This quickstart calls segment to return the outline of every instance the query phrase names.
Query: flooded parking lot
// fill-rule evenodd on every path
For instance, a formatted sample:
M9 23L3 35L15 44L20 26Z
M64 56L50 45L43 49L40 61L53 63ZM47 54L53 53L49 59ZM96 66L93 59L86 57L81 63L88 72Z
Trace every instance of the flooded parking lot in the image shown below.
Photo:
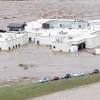
M36 46L33 44L28 44L17 49L10 51L0 51L0 82L4 80L16 79L24 77L25 78L26 77L39 78L44 76L61 75L71 72L71 73L81 71L89 71L95 68L98 68L100 64L100 57L99 55L97 56L84 52L80 52L73 54L65 54L52 52L48 47L40 46ZM98 0L91 0L91 2L90 4L90 0L86 0L82 1L78 0L63 0L63 3L62 0L37 0L17 1L6 1L0 0L0 27L1 29L5 29L8 27L6 27L9 23L18 22L16 23L23 22L27 22L35 20L41 18L56 18L75 19L75 18L82 19L100 19L100 1ZM28 66L28 68L24 68L18 65L23 64L24 64ZM94 8L94 12L93 10Z
M0 51L0 81L3 81L13 79L18 79L24 77L33 78L37 79L45 76L62 75L63 75L70 72L71 73L80 72L78 71L87 72L93 70L95 68L99 68L100 62L100 56L98 55L94 55L84 52L80 52L72 54L53 52L48 48L50 47L42 46L37 46L33 44L28 44L14 50L8 51ZM20 64L28 66L27 68L21 67Z

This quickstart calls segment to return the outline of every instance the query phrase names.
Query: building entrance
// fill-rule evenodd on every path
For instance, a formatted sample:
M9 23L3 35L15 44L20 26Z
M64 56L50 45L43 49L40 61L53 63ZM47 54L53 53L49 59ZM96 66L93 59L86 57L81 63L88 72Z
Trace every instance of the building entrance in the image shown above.
M78 50L82 50L86 48L86 43L84 42L79 44L78 45Z

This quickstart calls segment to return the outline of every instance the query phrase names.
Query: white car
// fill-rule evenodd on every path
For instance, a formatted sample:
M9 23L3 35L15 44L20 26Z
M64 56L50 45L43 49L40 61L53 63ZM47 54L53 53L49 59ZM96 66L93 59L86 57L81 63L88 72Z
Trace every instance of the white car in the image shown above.
M45 78L39 80L38 82L40 83L44 83L49 81L49 78L45 77Z
M85 75L85 73L79 72L80 73L76 73L71 76L75 77L80 77Z

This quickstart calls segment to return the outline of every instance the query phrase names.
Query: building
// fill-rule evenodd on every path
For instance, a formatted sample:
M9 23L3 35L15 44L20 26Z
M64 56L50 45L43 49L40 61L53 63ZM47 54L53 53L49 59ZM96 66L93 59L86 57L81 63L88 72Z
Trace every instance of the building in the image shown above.
M79 20L75 20L77 19L73 20L51 20L42 24L42 28L45 29L50 29L59 28L63 28L76 29L84 29L89 27L91 25L87 22L89 21Z
M26 28L29 33L28 35L31 41L32 41L36 44L41 45L49 45L53 51L58 51L71 52L75 52L79 50L81 50L87 48L94 48L100 45L100 20L91 20L87 21L79 20L73 20L57 19L45 19L41 20L38 20L30 24L29 22L26 27ZM34 26L31 26L32 25ZM30 27L32 28L29 28Z
M100 45L100 31L95 32L89 31L85 32L87 31L81 30L72 30L74 31L73 34L69 32L68 31L68 36L64 38L58 38L58 40L52 42L52 50L54 51L58 51L71 52L75 52L71 49L74 49L76 51L81 50L87 48L91 48L89 49L94 48ZM79 34L82 33L82 35Z
M32 33L30 32L35 33L41 30L42 28L42 24L47 22L51 20L49 19L40 19L38 20L26 23L28 25L26 26L25 27L25 31L30 33Z
M25 30L25 28L26 24L24 23L11 23L7 26L10 32L11 31L20 31L18 32L23 31Z
M28 35L26 34L10 33L0 33L0 50L10 50L15 48L20 47L20 46L25 44L28 43Z

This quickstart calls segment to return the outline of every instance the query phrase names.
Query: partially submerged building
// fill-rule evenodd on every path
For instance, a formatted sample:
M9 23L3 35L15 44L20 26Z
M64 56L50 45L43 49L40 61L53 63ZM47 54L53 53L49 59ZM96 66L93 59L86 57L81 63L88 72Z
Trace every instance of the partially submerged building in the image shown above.
M73 52L87 48L94 48L100 45L100 20L85 21L83 20L73 20L57 19L42 19L44 20L39 20L30 24L27 25L26 29L29 30L29 36L31 39L35 44L44 45L49 45L53 51L60 51L69 52ZM31 27L30 29L30 25ZM30 32L31 30L31 34Z
M26 23L11 23L7 26L10 32L11 31L20 31L18 32L23 31L25 30Z
M20 46L25 44L28 43L28 35L26 34L10 33L0 33L0 50L10 50L15 48L20 47Z
M82 20L74 20L56 19L39 19L39 20L31 22L19 24L13 23L8 25L8 26L10 33L5 32L5 33L0 32L0 49L3 50L8 50L16 48L21 45L28 43L28 41L38 45L46 45L50 46L50 48L54 51L74 52L87 48L94 48L100 45L100 20L92 20L88 21ZM17 34L16 32L17 30Z
M91 31L77 30L79 31L76 30L72 30L75 32L72 33L71 34L69 30L68 34L69 35L63 38L59 38L55 41L52 42L52 50L57 51L72 52L80 50L87 48L94 48L100 45L100 31L95 32Z
M79 20L50 20L50 21L43 23L42 26L43 29L51 29L58 28L56 29L61 28L75 29L84 29L90 27L89 23L87 22L89 21Z

